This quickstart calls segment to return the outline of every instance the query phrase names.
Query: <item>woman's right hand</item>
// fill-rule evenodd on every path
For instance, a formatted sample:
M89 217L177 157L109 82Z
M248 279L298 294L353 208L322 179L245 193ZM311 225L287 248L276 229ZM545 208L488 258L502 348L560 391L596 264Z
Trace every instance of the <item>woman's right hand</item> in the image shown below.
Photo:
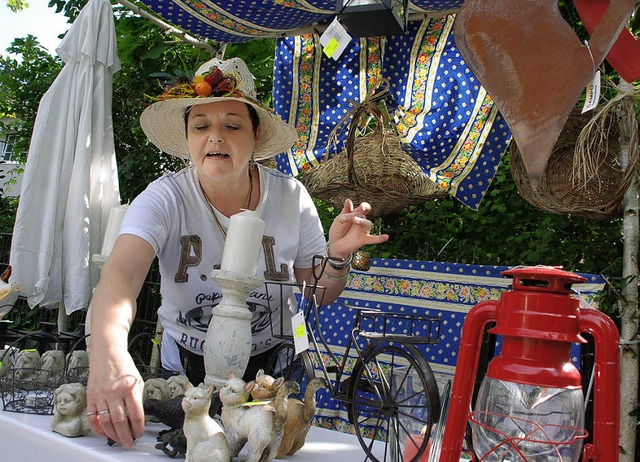
M132 447L134 440L140 438L144 433L144 413L142 405L143 381L128 351L122 350L104 351L92 342L90 356L90 370L87 388L87 413L89 425L96 434L120 443L123 447L128 448Z
M135 316L136 300L155 254L150 245L139 237L127 234L118 236L112 252L103 269L91 303L89 363L89 378L87 388L87 414L89 423L93 431L98 435L109 438L127 448L132 447L134 439L142 437L144 430L144 416L142 401L144 383L128 351L128 332Z

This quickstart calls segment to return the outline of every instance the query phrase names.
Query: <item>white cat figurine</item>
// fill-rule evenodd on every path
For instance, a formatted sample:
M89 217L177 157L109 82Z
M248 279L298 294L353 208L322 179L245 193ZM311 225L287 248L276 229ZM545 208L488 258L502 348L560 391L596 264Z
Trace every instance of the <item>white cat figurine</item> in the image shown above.
M300 392L299 385L293 381L286 382L279 388L275 399L268 404L252 405L246 403L250 392L251 385L247 386L243 380L232 374L226 384L220 391L219 395L222 405L221 419L224 426L232 456L237 456L245 444L249 444L248 456L245 462L271 462L275 457L282 438L284 425L287 414L287 402L289 394Z
M228 443L223 429L214 419L209 416L209 410L214 386L211 385L207 388L191 387L186 390L182 403L182 407L185 413L183 431L187 441L186 462L231 462L231 455Z

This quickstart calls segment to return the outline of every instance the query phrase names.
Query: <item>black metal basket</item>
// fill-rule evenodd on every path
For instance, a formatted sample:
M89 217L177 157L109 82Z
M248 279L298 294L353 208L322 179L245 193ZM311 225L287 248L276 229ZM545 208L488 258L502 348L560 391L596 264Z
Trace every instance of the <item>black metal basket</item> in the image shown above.
M49 415L53 414L53 393L63 380L62 375L32 367L26 367L13 361L19 351L32 351L37 354L39 359L40 351L50 346L58 343L56 336L42 331L37 331L24 334L13 342L0 356L0 360L5 366L4 370L0 376L0 393L2 397L4 411ZM7 361L11 365L9 369L6 368Z
M0 378L0 390L2 397L3 407L4 411L23 413L46 415L53 415L53 408L54 392L66 379L62 376L49 373L45 374L42 370L38 369L22 368L15 368L7 371Z

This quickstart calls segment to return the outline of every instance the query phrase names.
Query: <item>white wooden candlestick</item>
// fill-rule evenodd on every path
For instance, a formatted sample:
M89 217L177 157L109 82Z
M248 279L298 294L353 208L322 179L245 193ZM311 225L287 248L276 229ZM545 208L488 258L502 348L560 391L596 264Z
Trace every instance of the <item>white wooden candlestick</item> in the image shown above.
M251 320L252 314L247 305L246 300L251 290L264 285L264 280L260 278L240 275L236 273L222 270L214 270L210 276L221 286L222 298L219 304L214 308L205 340L204 350L205 384L209 385L214 384L218 390L226 383L232 371L238 376L243 375L248 363L251 351Z
M241 377L246 369L251 351L251 320L252 314L246 303L250 291L264 284L264 280L256 277L257 263L265 224L255 211L246 210L231 216L225 242L220 270L214 270L210 275L221 286L222 298L220 302L213 310L204 345L205 384L221 388L227 381L231 372Z

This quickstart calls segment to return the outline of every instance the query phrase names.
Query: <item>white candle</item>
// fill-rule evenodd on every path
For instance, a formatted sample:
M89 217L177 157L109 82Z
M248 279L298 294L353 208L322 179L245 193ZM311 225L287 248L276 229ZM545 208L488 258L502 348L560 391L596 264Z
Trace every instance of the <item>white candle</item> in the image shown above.
M110 255L118 235L124 217L129 206L130 205L122 205L111 208L110 210L102 246L101 255L106 256Z
M221 263L221 270L235 273L242 276L256 277L258 258L265 226L264 222L255 211L246 210L231 216Z

